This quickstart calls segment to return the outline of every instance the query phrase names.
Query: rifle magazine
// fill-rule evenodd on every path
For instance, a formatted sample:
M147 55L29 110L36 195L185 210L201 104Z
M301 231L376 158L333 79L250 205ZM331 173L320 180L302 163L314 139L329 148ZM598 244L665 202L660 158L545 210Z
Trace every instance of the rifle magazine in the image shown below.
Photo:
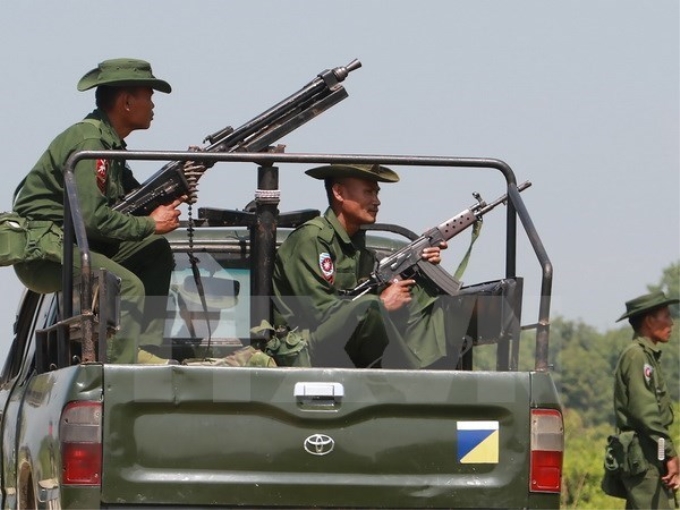
M457 279L446 271L439 265L432 264L426 261L422 260L417 264L420 273L422 274L438 287L443 293L451 296L455 296L459 293L462 283Z

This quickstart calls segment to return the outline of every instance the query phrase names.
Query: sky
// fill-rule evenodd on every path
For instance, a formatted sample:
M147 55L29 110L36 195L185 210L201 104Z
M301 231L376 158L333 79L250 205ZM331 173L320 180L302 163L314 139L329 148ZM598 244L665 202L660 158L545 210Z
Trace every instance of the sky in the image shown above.
M236 128L304 86L320 72L359 59L363 65L344 81L349 97L280 141L289 153L379 154L497 158L509 164L519 180L533 183L522 196L554 267L552 315L582 321L602 331L616 327L626 301L647 291L647 285L659 283L663 269L680 259L680 4L675 0L512 0L381 1L347 0L340 2L254 0L243 2L222 0L92 1L8 0L0 17L2 76L0 83L0 136L3 158L0 210L11 210L14 188L56 135L94 109L94 93L76 91L77 80L104 59L124 57L149 60L156 76L171 82L173 93L154 95L155 115L151 129L132 133L126 140L130 150L183 150L228 124ZM490 201L504 192L504 179L494 170L399 167L400 183L382 185L379 221L400 224L418 233L437 225L474 203L473 191ZM199 206L241 209L254 197L256 186L255 164L217 164L199 182ZM505 215L497 209L488 215L463 279L466 284L496 279L504 275L502 243ZM301 166L285 165L280 172L281 212L305 208L324 209L327 202L320 182L305 176ZM524 324L536 322L540 269L520 230L518 274L525 278ZM12 339L12 326L22 288L11 267L0 268L4 297L0 315L0 355L3 359ZM442 264L454 272L470 240L465 233L451 241ZM165 162L132 162L139 181L149 176Z

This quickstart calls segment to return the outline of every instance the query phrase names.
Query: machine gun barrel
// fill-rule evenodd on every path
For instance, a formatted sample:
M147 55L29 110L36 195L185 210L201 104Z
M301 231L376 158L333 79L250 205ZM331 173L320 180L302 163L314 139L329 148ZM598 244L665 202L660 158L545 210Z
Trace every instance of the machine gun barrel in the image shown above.
M361 67L361 62L355 59L345 66L324 70L301 89L236 129L228 126L208 136L203 140L209 144L200 150L210 152L260 152L268 150L271 144L346 98L348 94L341 84L352 71ZM171 162L166 164L139 187L129 193L118 203L113 206L114 210L127 214L140 215L148 215L158 206L170 203L175 199L184 195L191 197L195 194L197 177L189 177L183 172L184 162ZM205 163L207 169L215 163Z
M266 148L276 139L280 138L348 96L343 87L339 85L348 75L352 71L361 67L361 63L355 59L346 66L324 71L298 91L236 129L228 133L221 140L213 135L206 138L212 144L204 150L219 152L234 152L238 151L253 152L258 152ZM310 106L317 103L321 103L322 109L310 110Z

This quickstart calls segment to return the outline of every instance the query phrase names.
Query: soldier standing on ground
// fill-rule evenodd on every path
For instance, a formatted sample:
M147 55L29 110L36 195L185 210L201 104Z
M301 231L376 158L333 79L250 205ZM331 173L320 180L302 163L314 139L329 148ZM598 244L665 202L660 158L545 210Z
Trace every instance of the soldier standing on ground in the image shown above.
M672 304L677 304L680 300L666 297L663 292L653 292L626 302L626 312L616 322L627 318L634 331L632 343L623 350L615 370L614 403L617 428L621 431L636 431L637 440L632 441L628 454L633 454L636 447L641 451L642 467L639 473L622 478L627 493L626 509L674 509L674 492L680 488L680 466L677 449L668 433L674 418L669 393L660 367L661 345L668 342L672 331L673 321L668 306Z

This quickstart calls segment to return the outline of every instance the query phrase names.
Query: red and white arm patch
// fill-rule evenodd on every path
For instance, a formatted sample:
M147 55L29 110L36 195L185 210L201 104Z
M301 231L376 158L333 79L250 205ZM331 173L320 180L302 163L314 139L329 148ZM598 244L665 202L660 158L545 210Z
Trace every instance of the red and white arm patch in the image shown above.
M106 187L108 175L109 165L109 161L104 159L96 159L95 164L96 179L99 190L102 194L106 194Z
M323 276L325 280L332 284L333 284L334 280L334 273L335 271L333 261L329 253L324 253L319 254L319 266Z

